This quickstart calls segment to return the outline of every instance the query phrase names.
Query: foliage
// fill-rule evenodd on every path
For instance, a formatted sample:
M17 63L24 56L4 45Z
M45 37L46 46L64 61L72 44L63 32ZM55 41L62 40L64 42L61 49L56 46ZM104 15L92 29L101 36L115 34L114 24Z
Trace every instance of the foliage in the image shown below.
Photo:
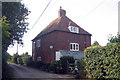
M14 3L16 2L10 2L12 3L7 2L3 2L2 5L2 14L3 16L0 20L0 27L2 30L2 70L3 74L2 72L3 77L2 75L3 79L5 77L4 75L6 71L5 66L6 68L7 62L6 64L7 60L7 55L8 57L7 52L7 50L10 44L14 44L14 40L17 40L19 44L20 42L22 45L22 38L24 34L27 30L28 23L24 20L28 19L25 17L28 16L29 12L21 2L17 3L19 2ZM17 60L15 56L14 59L15 63L17 63Z
M69 56L65 56L61 57L59 61L53 61L48 68L55 73L60 73L64 74L68 72L68 64L70 63L74 63L74 58Z
M109 40L108 38L109 43L115 43L120 42L120 35L118 33L117 36L112 36Z
M81 73L86 72L84 70L85 64L84 59L81 59L77 61L77 67L79 71L79 73Z
M91 45L94 46L98 45L100 44L96 41Z
M28 11L28 9L24 6L25 5L20 2L3 2L2 5L2 15L8 17L6 18L10 25L9 24L10 28L8 31L9 33L7 34L11 34L9 40L11 41L7 41L9 42L7 43L14 44L13 41L16 40L17 40L17 42L22 44L22 38L24 34L27 30L28 23L26 22L27 18L28 14L29 16L30 11ZM4 35L3 37L5 37ZM8 35L7 37L9 37Z
M18 56L18 54L13 54L12 61L14 63L18 64L17 60Z
M4 52L8 49L7 48L10 44L10 37L11 33L8 31L12 29L11 28L9 22L7 21L5 16L3 16L0 21L0 27L2 27L2 49L3 47L2 52Z
M23 62L26 67L27 65L30 61L31 56L30 55L26 55L22 57Z
M84 61L86 65L86 68L85 66L87 73L88 71L87 77L90 78L119 78L120 72L119 74L120 70L120 44L118 43L111 43L104 47L101 47L100 45L88 47L88 48L84 50L84 54L85 56Z
M77 67L79 71L79 75L78 73L75 77L77 79L86 78L86 74L85 65L86 67L84 60L85 59L79 59L77 62Z
M53 61L49 67L50 70L56 73L57 73L56 69L57 71L57 61Z
M64 56L60 58L60 61L62 65L63 72L64 74L68 73L68 64L70 63L74 63L75 61L73 57L69 56Z
M25 64L27 66L33 66L33 64L32 57L30 55L27 59L27 62L23 64Z
M36 62L36 67L39 68L43 66L45 64L43 62L39 61Z
M23 65L24 64L21 56L20 55L17 59L17 63Z

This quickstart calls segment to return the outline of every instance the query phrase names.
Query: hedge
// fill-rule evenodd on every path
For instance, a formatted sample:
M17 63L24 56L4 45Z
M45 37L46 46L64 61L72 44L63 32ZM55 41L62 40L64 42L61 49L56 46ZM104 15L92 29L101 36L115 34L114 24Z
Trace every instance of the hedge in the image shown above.
M84 61L86 65L85 68L88 74L87 75L88 78L120 78L119 75L120 75L119 71L120 73L120 44L118 43L112 43L108 44L108 45L104 47L97 45L98 46L93 46L89 47L84 50L84 54L85 56Z

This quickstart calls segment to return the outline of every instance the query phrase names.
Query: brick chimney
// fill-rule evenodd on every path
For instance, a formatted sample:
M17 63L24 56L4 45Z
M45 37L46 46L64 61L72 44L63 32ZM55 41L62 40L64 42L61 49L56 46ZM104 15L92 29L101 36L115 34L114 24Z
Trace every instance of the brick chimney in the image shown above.
M62 9L61 5L60 8L58 12L58 17L62 17L66 15L66 11Z

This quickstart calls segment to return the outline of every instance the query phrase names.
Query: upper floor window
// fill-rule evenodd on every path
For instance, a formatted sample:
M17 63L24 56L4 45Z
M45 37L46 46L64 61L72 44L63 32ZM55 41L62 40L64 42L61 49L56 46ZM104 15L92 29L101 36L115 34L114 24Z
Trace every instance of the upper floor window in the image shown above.
M75 33L79 33L79 28L74 26L70 26L68 27L71 32Z
M39 47L40 47L40 44L41 40L37 40L37 42L36 46Z
M70 43L70 50L73 51L79 51L79 44L77 43Z

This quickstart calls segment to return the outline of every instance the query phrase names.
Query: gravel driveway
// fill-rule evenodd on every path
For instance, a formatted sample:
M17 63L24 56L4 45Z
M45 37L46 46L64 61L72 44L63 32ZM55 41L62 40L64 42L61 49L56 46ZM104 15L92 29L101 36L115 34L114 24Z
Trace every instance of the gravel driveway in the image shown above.
M55 74L42 71L38 70L39 69L34 69L32 68L19 65L13 64L9 64L12 69L13 69L14 77L15 78L73 78L73 76L69 75Z

